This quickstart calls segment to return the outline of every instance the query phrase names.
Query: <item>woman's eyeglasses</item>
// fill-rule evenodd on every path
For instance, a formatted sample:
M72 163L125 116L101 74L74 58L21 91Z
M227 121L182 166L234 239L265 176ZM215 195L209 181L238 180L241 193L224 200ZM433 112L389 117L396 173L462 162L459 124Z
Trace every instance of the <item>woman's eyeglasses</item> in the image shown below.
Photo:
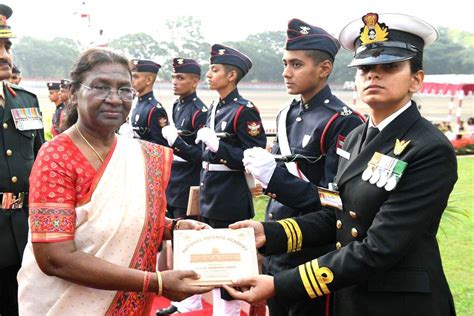
M111 87L107 86L98 86L90 87L81 83L80 84L81 86L89 90L90 90L93 95L93 97L97 99L104 100L108 98L114 90L117 93L119 97L122 101L129 101L127 102L133 101L133 100L137 94L136 90L130 87L122 87L118 89L112 89Z

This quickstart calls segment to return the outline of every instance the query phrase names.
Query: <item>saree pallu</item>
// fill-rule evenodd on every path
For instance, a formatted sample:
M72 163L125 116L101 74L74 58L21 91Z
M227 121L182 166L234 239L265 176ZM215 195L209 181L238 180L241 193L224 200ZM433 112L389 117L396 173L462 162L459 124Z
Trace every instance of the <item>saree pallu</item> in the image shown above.
M98 171L93 181L90 200L75 207L76 218L75 225L74 240L77 250L96 256L116 265L147 271L155 271L157 254L163 233L166 204L165 190L169 179L172 157L172 153L170 149L147 142L143 142L118 136L116 148L108 157L104 164ZM108 291L86 287L55 277L48 276L42 272L36 262L33 252L30 233L29 241L24 256L23 264L18 276L19 286L19 301L20 315L142 315L153 295L136 292ZM30 205L30 211L40 209L47 210L62 209L58 202L53 205ZM30 232L32 223L30 220Z

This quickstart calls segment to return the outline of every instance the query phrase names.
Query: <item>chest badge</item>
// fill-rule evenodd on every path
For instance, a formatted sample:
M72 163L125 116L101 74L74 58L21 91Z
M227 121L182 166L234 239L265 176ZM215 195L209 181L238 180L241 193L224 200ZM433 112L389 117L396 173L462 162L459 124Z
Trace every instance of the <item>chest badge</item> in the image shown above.
M221 124L221 130L224 131L227 125L227 122L226 121L222 121Z
M394 155L400 155L407 147L410 143L411 142L410 140L408 141L396 139L394 150Z
M302 142L302 146L303 148L307 146L311 138L311 135L304 135L303 138Z

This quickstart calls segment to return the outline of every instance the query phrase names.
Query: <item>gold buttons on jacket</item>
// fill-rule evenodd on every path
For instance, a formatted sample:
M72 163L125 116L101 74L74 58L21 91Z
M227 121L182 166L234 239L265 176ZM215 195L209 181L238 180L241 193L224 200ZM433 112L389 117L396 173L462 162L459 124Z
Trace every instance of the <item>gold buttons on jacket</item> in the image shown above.
M342 221L341 220L337 220L336 225L337 229L341 229L343 225L342 226Z
M227 164L227 160L223 159L220 159L220 163L225 164Z
M18 180L19 179L15 176L14 175L11 179L12 184L13 183L16 183Z
M3 128L6 129L8 128L8 124L7 123L3 123Z
M349 212L349 213L352 218L355 219L358 217L357 213L352 211Z
M12 156L13 153L12 150L8 149L7 151L6 149L6 155L8 156Z
M337 242L336 245L336 249L339 250L342 246L340 242Z
M356 228L352 228L351 231L352 238L353 236L354 238L358 237L358 232Z

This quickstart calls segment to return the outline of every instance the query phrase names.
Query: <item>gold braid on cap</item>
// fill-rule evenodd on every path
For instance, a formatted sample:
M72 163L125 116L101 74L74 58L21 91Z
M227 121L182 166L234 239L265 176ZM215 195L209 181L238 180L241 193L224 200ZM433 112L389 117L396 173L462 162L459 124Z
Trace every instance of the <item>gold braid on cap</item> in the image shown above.
M367 45L372 43L386 41L388 40L389 32L388 27L383 23L378 23L378 14L374 13L368 13L362 17L365 27L361 28L360 39L362 45Z

